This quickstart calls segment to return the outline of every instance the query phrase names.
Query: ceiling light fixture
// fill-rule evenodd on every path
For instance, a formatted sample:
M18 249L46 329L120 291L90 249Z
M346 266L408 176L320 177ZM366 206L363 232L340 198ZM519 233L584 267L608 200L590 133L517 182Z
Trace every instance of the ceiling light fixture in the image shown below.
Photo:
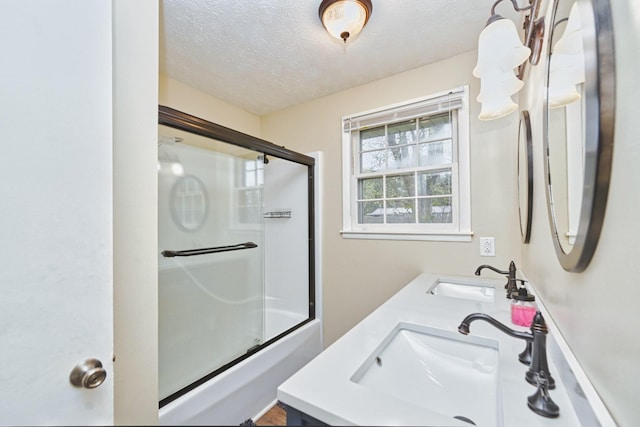
M320 5L319 10L319 16L323 25L330 35L341 40L346 44L348 39L353 39L363 29L372 13L372 2L369 0L323 0Z
M481 90L477 99L482 105L482 109L478 119L483 120L491 120L503 117L517 110L517 104L511 99L511 95L515 94L523 87L522 78L524 71L524 64L527 58L532 65L536 65L539 61L544 33L544 18L537 19L538 12L540 5L540 0L529 0L529 6L519 7L516 0L510 0L515 10L519 12L530 11L524 18L525 40L523 45L514 23L510 20L504 18L495 12L495 8L503 0L496 0L491 9L491 15L479 37L478 44L478 61L472 75L481 79ZM513 73L518 66L518 74Z

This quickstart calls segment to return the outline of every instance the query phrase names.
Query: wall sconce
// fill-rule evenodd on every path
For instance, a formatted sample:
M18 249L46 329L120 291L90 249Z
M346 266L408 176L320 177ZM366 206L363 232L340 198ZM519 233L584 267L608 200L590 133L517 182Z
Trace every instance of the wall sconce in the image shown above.
M524 26L525 32L525 40L524 44L520 41L520 37L514 23L495 13L495 8L503 0L498 0L492 5L490 17L478 40L478 61L473 71L474 76L481 79L481 90L477 99L482 105L482 109L478 119L483 120L491 120L503 117L515 111L517 106L510 97L523 87L522 78L524 71L524 64L527 58L532 65L536 65L539 61L544 33L544 18L537 19L538 12L540 5L540 0L529 0L529 6L520 8L515 0L510 0L516 12L531 11L525 18ZM518 66L518 76L513 72Z
M341 40L346 44L348 39L353 39L363 29L372 13L372 4L370 0L323 0L319 8L319 16L323 25L330 35Z

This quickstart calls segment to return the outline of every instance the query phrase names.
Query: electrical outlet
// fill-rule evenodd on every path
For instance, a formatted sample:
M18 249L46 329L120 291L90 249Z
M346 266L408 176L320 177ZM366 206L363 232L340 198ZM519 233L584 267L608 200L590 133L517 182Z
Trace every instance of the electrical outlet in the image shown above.
M494 237L481 237L479 238L480 244L480 256L489 256L494 257L495 255L495 242Z

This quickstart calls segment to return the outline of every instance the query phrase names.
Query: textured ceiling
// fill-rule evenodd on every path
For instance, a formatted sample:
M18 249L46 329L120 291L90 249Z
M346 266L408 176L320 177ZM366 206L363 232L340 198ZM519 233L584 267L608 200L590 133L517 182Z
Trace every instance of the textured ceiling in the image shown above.
M488 18L494 0L373 0L373 13L363 32L345 46L328 35L318 17L319 0L161 0L160 45L160 72L210 95L258 115L264 115L281 109L444 59L476 48L478 36ZM498 6L497 12L518 23L520 17L506 0Z

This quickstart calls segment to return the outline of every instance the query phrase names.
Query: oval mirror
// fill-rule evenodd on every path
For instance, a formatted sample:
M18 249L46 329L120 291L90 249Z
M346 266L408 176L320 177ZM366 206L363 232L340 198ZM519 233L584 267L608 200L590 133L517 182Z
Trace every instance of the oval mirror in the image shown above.
M171 215L175 224L179 226L183 230L192 232L198 230L205 222L208 212L207 193L205 185L198 177L191 175L185 175L178 178L171 189L170 198Z
M603 222L609 185L613 145L614 121L614 52L611 14L609 0L554 0L550 23L544 122L544 142L547 208L556 252L563 269L578 273L587 267L595 251Z
M518 138L518 154L517 173L518 185L519 207L519 214L521 235L523 243L529 243L531 233L531 229L533 202L533 160L532 137L529 112L525 110L521 114L519 125Z

